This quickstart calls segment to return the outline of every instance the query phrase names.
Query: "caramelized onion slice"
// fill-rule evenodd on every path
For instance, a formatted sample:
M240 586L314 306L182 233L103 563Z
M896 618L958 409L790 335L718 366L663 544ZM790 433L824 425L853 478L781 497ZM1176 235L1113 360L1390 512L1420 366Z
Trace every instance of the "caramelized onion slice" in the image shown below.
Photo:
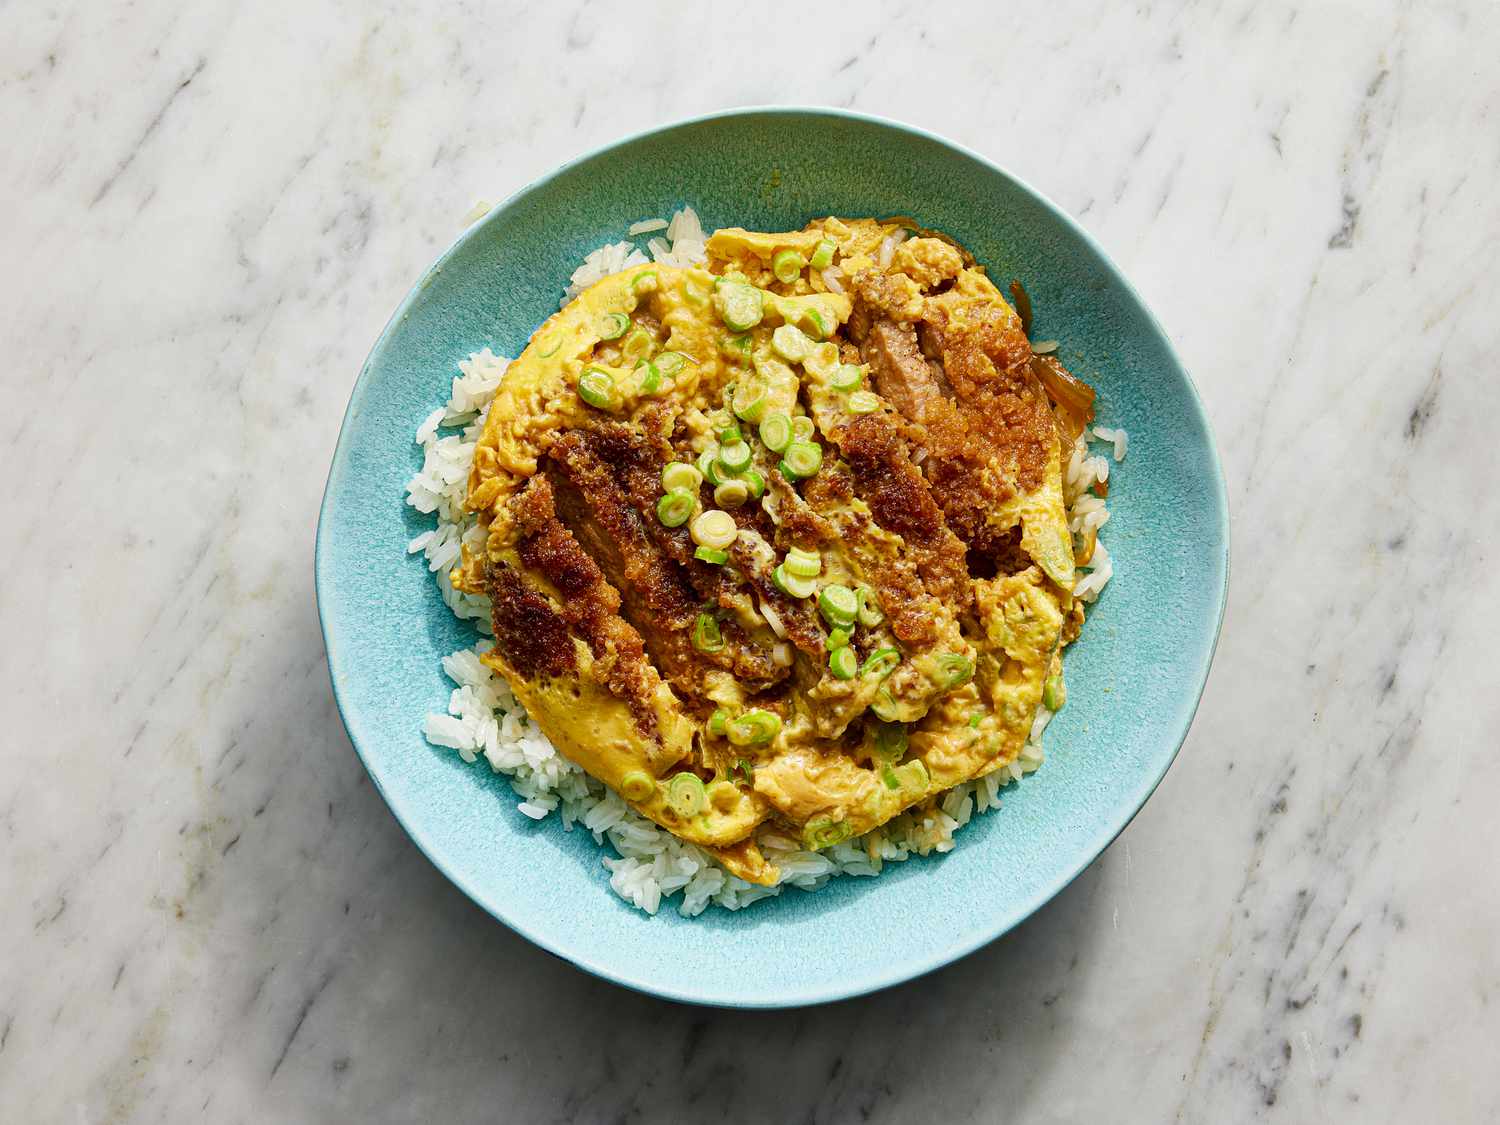
M1054 411L1065 449L1070 448L1094 417L1093 405L1095 393L1092 387L1068 373L1058 361L1050 356L1033 356L1030 361L1032 370L1055 405Z
M1028 294L1021 282L1017 279L1011 282L1010 287L1013 303L1017 313L1020 318L1023 332L1029 337L1031 332L1033 314L1031 302Z

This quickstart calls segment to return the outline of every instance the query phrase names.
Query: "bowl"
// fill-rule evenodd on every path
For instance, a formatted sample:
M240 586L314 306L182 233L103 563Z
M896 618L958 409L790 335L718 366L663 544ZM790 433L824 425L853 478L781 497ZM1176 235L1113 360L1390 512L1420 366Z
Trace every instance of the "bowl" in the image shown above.
M334 692L351 739L384 800L420 849L468 896L516 932L585 970L634 989L682 1001L751 1008L820 1003L879 989L935 969L997 938L1047 902L1107 847L1156 788L1185 738L1208 672L1227 592L1228 526L1224 485L1209 426L1191 380L1140 297L1089 235L1039 193L974 152L906 125L832 110L768 108L731 111L654 130L603 148L530 185L472 225L411 290L375 345L354 388L328 478L316 543L316 588ZM813 216L906 214L963 242L1001 286L1022 278L1035 306L1034 337L1061 340L1061 359L1098 389L1099 423L1128 430L1129 454L1113 471L1107 539L1116 570L1067 659L1069 701L1047 732L1044 767L1003 791L1002 805L961 829L953 852L889 865L879 878L842 877L813 895L794 889L735 913L712 907L692 920L668 906L648 917L610 892L601 849L585 831L523 817L505 779L424 742L422 716L445 708L450 689L439 660L474 641L474 633L448 613L420 556L407 557L405 543L431 523L404 505L403 485L422 463L413 431L446 397L459 360L484 347L513 356L557 305L572 270L590 249L621 238L636 218L667 215L686 202L698 210L705 228L797 229Z

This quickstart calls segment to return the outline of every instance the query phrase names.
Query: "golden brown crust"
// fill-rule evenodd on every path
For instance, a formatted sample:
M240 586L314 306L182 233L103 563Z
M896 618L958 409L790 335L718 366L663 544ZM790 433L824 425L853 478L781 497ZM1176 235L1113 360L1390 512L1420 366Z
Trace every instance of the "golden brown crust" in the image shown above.
M956 305L959 294L953 290L928 300L922 325L942 358L943 372L957 399L967 408L964 415L971 437L982 441L993 456L1010 469L1015 488L1027 492L1038 487L1049 456L1054 425L1046 398L1030 368L1030 346L1010 311L999 305Z
M638 631L619 616L620 598L595 561L582 548L570 531L556 518L551 485L546 477L534 477L512 504L524 535L518 546L518 558L527 569L545 578L561 597L557 615L589 645L608 691L627 703L641 736L656 739L660 728L653 706L656 677L645 655L644 644Z
M911 462L891 421L879 412L855 416L841 433L840 448L851 466L856 494L866 501L878 526L903 537L928 593L963 610L970 600L963 545L948 527L923 475Z
M818 544L836 539L836 533L828 520L819 515L813 507L787 502L780 511L781 524L777 538L778 547L796 545L808 549L815 548ZM772 492L779 494L792 493L791 487L783 482L771 481ZM815 488L822 475L804 486Z
M670 460L677 460L669 439L673 412L664 404L644 410L636 426L613 422L597 423L591 427L593 452L612 469L616 480L626 493L653 545L675 566L690 585L699 603L717 605L727 597L733 585L721 567L711 566L695 558L695 545L687 526L667 527L656 517L655 506L661 494L661 471Z
M814 509L845 504L855 496L853 478L845 464L835 461L825 467L824 471L804 483L803 496ZM818 520L826 526L826 521ZM828 537L832 538L831 531Z
M764 687L786 676L763 651L750 644L733 620L719 623L724 645L718 652L706 653L693 648L691 637L701 606L683 572L656 547L641 516L601 453L609 453L615 436L575 429L559 438L550 451L548 465L560 513L621 594L623 614L645 634L651 654L667 680L688 698L706 695L705 675L714 668L727 671L746 683Z
M499 651L516 671L529 678L562 676L576 672L576 658L572 639L566 624L546 596L530 586L516 570L506 563L489 564L485 573L485 590L492 602L492 623Z
M889 273L872 267L857 274L854 279L854 289L861 303L869 307L875 316L913 322L921 314L922 296L920 287L907 275L899 272Z
M912 438L928 449L923 470L951 528L966 544L980 574L1009 573L1026 564L1013 553L1014 529L993 524L994 511L1018 493L1036 490L1052 454L1055 425L1048 403L1029 367L1029 344L1021 362L1012 366L1015 344L1004 316L996 307L964 305L953 318L947 293L927 300L920 335L910 325L872 317L861 347L877 389L913 425Z

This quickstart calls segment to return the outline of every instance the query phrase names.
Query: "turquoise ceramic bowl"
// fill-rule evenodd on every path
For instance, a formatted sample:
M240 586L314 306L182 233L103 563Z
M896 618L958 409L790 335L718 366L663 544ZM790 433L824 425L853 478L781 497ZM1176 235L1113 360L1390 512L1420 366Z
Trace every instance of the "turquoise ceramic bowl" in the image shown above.
M829 1001L888 986L939 967L995 939L1050 900L1112 841L1157 786L1187 733L1210 665L1225 601L1228 533L1225 493L1210 428L1191 381L1140 297L1090 237L1040 194L972 152L903 125L827 110L757 109L730 112L649 132L580 159L517 194L471 227L412 290L376 344L355 386L332 465L317 534L316 585L334 690L353 743L382 795L415 842L450 879L501 921L553 953L607 979L665 997L726 1006L773 1007ZM458 360L485 346L513 356L556 305L575 263L641 216L665 216L684 202L697 208L705 225L791 230L814 216L908 214L963 241L1002 285L1019 276L1034 298L1037 336L1060 339L1063 360L1098 388L1101 422L1129 430L1129 455L1115 471L1107 536L1116 571L1067 661L1070 702L1047 732L1044 768L1003 793L1003 806L964 827L953 853L889 866L878 879L842 877L815 895L793 889L736 914L716 909L686 921L670 906L648 918L611 894L599 849L585 832L523 818L504 779L424 744L419 725L425 712L444 709L450 689L439 659L474 639L446 610L421 559L405 555L405 542L430 524L403 505L403 484L421 464L413 430L446 397Z

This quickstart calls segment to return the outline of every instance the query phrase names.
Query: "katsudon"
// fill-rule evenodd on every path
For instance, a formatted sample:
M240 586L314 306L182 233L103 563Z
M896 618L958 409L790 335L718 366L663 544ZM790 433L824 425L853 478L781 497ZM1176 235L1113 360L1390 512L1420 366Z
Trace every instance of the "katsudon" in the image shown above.
M772 887L785 876L766 841L791 839L808 852L837 847L1019 761L1039 721L1064 703L1061 652L1083 626L1087 565L1098 566L1101 497L1079 508L1079 465L1093 419L1093 391L1029 336L1023 289L1008 299L961 244L911 221L825 218L788 232L718 229L687 264L679 254L632 262L592 282L536 330L473 425L461 552L449 575L452 596L485 608L495 641L480 656L554 748L642 815L748 882Z

